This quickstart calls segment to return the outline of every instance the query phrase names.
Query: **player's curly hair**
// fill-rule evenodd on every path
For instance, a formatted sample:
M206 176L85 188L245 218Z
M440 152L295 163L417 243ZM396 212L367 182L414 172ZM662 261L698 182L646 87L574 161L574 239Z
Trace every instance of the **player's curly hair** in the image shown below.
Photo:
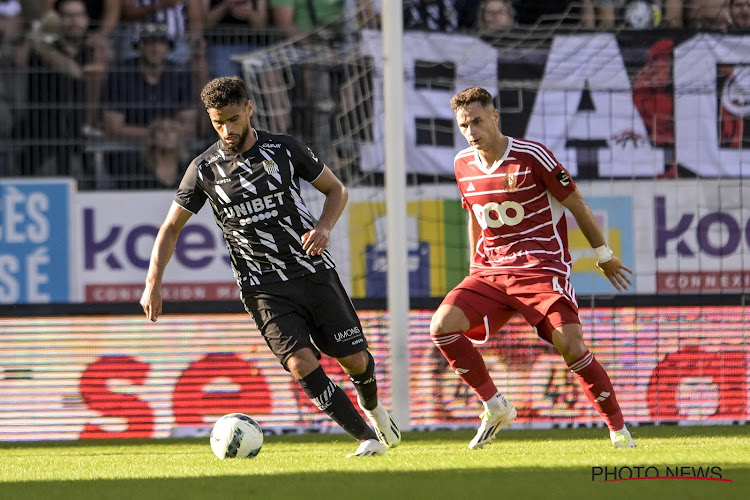
M201 91L201 100L207 109L218 109L233 105L244 105L249 99L245 83L242 79L236 76L229 77L224 77L216 78L208 82Z
M493 107L493 97L486 89L479 87L470 87L453 96L451 100L451 104L454 114L458 109L463 108L474 102L478 102L483 108L488 106Z

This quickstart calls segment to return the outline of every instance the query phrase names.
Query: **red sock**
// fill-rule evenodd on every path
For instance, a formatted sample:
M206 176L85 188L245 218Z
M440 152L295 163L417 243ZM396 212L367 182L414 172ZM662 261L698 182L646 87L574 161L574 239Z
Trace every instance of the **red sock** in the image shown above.
M431 337L434 343L449 363L451 367L476 393L483 402L492 398L498 391L494 383L491 379L482 357L471 341L460 332L452 332Z
M586 351L582 357L568 367L579 377L579 382L586 396L603 418L610 430L615 431L624 428L624 421L621 410L617 401L613 387L607 373L590 352Z

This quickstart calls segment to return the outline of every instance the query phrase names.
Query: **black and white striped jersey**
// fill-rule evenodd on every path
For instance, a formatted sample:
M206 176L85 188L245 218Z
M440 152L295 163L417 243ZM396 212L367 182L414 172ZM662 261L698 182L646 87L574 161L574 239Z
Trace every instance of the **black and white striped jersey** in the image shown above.
M128 37L133 44L139 42L139 28L142 23L155 23L162 24L166 26L169 39L174 43L179 41L184 37L187 26L187 7L185 2L182 2L173 7L163 8L159 9L154 13L138 23L131 23L128 32ZM158 0L133 0L134 7L143 7L152 5Z
M181 182L175 198L176 203L192 213L197 213L208 199L212 207L216 222L220 228L229 250L233 269L239 285L243 289L260 284L283 281L336 267L328 249L320 255L312 256L306 254L302 247L301 236L315 227L317 221L312 215L301 197L300 179L312 182L320 175L325 167L308 148L289 135L279 135L257 130L257 142L243 154L232 154L222 149L219 140L191 162Z

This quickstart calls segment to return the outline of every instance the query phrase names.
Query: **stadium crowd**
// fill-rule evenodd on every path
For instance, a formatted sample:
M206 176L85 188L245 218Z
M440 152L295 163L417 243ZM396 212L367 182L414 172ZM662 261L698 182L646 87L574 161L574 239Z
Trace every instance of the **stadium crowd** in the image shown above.
M71 176L78 179L80 189L174 187L179 172L157 173L153 156L156 137L161 135L156 126L173 127L166 135L175 137L160 145L161 155L172 159L185 157L185 151L201 150L211 139L210 123L202 117L197 92L210 78L243 74L240 64L233 58L285 40L302 44L311 41L333 44L344 42L344 33L380 26L378 0L17 0L0 0L0 115L0 176ZM517 29L636 29L693 28L724 31L750 28L750 0L542 0L531 2L516 0L407 0L403 2L404 29L479 34L489 39ZM292 118L278 118L279 131L295 132L306 138L313 127L306 117L320 111L323 102L309 91L310 82L301 86L300 95L289 98ZM308 68L297 68L294 77L309 80ZM347 97L332 85L329 91L333 99ZM285 75L273 77L282 89Z

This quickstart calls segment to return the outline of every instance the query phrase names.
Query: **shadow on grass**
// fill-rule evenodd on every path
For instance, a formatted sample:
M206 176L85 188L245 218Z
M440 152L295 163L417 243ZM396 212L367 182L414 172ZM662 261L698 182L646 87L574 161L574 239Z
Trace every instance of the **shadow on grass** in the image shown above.
M248 499L296 499L357 500L376 499L383 500L418 499L531 499L552 498L556 500L585 498L632 499L636 495L652 495L652 499L703 499L707 498L746 499L750 496L750 468L725 469L723 478L732 479L735 483L697 480L649 480L605 482L592 478L591 468L576 468L563 471L537 468L499 468L494 470L465 468L457 468L432 472L337 472L234 476L174 479L135 479L50 482L0 483L0 497L11 499L68 499L75 500L98 499L180 500L237 498Z

